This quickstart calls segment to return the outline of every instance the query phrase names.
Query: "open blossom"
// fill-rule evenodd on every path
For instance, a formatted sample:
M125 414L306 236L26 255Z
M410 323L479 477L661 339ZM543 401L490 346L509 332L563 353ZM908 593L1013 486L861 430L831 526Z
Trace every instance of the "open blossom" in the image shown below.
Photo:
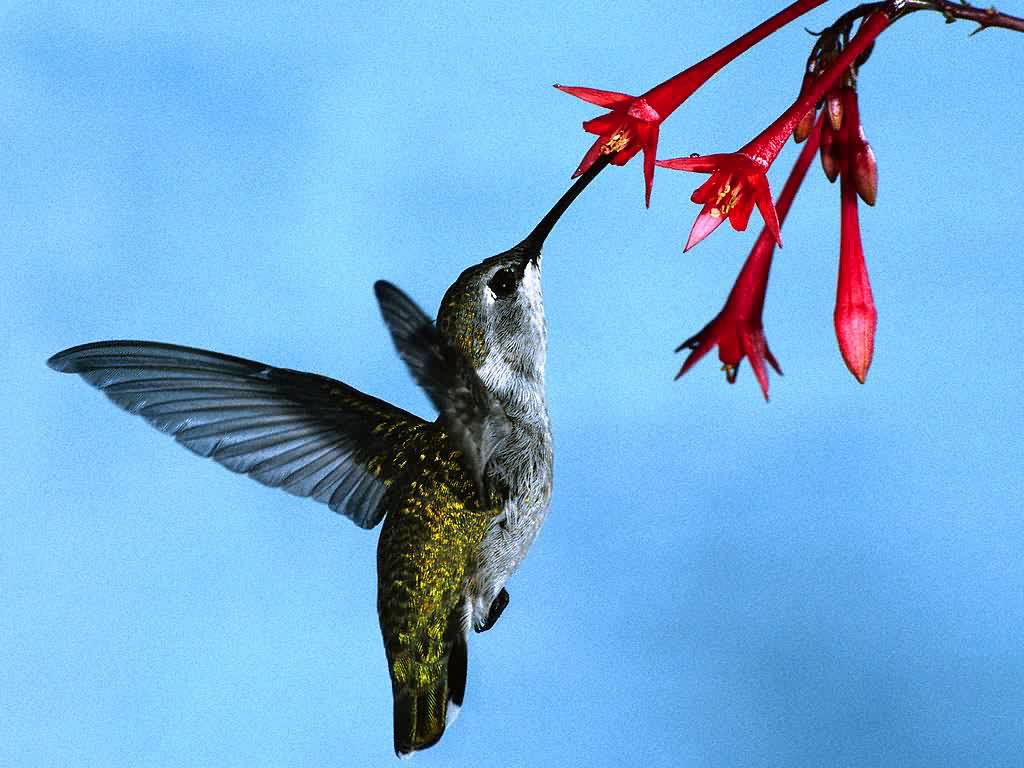
M766 400L768 399L768 377L765 361L781 374L779 364L769 349L764 335L762 316L770 268L777 238L766 226L760 234L742 268L723 308L714 319L699 332L681 345L676 351L691 349L677 376L681 377L716 345L728 382L734 383L741 360L747 358ZM781 225L817 151L819 131L815 130L804 147L779 196L776 206Z
M756 205L764 218L766 227L781 247L781 241L777 217L772 204L766 173L797 126L806 119L806 115L826 94L890 22L884 12L875 12L865 20L854 37L843 50L782 115L757 136L734 153L674 158L656 162L660 166L680 170L710 173L710 179L695 191L690 199L704 206L692 228L685 249L689 250L713 231L727 218L735 230L745 229L751 209Z
M742 231L746 229L752 209L756 205L774 242L781 245L780 226L765 173L767 169L753 157L742 152L658 161L659 166L673 169L711 173L710 178L691 195L691 201L703 206L691 230L684 252L696 245L727 219L735 230Z
M555 85L559 89L585 101L612 110L606 114L583 123L584 130L598 136L574 173L574 178L586 172L601 155L614 154L611 164L624 165L639 152L644 152L645 203L649 208L660 124L691 95L722 68L760 41L801 15L822 4L826 0L799 0L705 59L637 97L623 93L584 87Z
M573 178L585 173L602 154L614 154L611 163L622 166L641 150L644 154L645 202L649 208L660 123L668 116L657 113L644 96L636 97L621 93L582 87L555 85L556 88L589 102L612 109L609 113L583 123L584 131L599 135L574 173Z

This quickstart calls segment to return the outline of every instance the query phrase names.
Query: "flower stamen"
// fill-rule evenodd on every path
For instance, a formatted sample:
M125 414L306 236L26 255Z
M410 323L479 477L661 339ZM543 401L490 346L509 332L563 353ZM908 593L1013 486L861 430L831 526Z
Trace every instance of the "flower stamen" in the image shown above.
M608 140L602 147L601 154L611 154L619 152L629 144L631 137L630 132L625 129L618 129Z

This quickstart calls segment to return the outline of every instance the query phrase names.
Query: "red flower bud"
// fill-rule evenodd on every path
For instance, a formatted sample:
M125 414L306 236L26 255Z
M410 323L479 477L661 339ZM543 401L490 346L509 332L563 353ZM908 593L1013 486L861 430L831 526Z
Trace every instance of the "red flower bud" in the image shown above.
M817 112L817 105L811 107L801 119L794 130L793 137L795 143L801 143L809 136L810 132L814 125ZM798 98L803 97L813 84L815 77L814 72L815 66L810 63L803 77Z
M872 360L877 315L864 258L857 209L857 196L854 183L849 173L843 173L841 179L841 237L837 294L834 316L835 331L842 356L848 368L860 383L864 383Z
M795 143L801 143L809 136L811 131L814 126L816 115L816 109L812 107L801 119L794 130L793 136Z
M824 172L829 181L834 183L839 174L840 167L839 146L837 133L828 123L821 126L820 160Z
M877 164L873 150L865 138L863 130L858 123L858 139L854 142L853 153L850 161L852 174L857 192L861 199L870 206L874 206L876 200L878 180Z

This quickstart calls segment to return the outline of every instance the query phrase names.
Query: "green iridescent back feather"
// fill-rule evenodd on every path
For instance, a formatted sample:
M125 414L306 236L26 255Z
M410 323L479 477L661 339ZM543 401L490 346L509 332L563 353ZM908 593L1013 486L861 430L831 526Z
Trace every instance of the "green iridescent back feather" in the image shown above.
M403 755L435 743L444 732L450 698L461 704L461 688L465 683L465 649L467 581L489 521L499 508L481 509L477 489L460 462L460 453L437 423L424 425L414 433L406 433L391 460L405 471L391 484L384 502L387 512L378 546L378 612L394 693L395 751ZM450 673L462 680L449 680Z

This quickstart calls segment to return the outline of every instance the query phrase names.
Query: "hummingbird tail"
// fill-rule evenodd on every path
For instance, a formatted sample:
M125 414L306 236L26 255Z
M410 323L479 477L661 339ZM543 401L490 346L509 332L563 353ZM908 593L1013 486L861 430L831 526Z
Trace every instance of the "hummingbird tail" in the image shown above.
M450 620L446 639L451 643L447 657L447 663L442 666L441 673L435 679L421 680L413 685L394 686L393 720L395 753L401 758L409 757L415 752L431 747L441 739L447 726L455 720L463 701L466 683L468 658L466 632L462 629L460 617L457 611Z

